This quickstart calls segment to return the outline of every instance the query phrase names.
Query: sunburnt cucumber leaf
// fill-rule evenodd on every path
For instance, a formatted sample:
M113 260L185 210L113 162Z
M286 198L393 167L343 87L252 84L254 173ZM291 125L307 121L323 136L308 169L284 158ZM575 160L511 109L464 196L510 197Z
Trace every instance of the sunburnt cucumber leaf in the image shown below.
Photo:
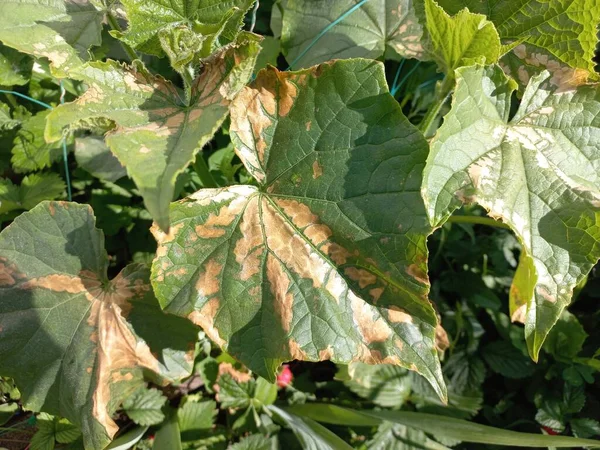
M162 77L153 75L147 71L139 61L135 61L133 67L125 66L113 61L88 63L76 72L91 86L81 97L74 102L58 106L49 114L46 129L46 138L50 141L59 141L65 131L88 126L95 121L109 119L117 127L106 135L106 143L135 182L151 215L164 231L169 228L169 204L173 199L176 176L184 170L204 144L210 140L227 115L229 103L250 78L259 48L256 35L246 34L240 37L238 44L230 46L206 62L202 72L193 84L189 104L185 101L183 91Z
M94 3L88 0L3 0L0 4L0 40L6 45L36 57L47 57L51 62L54 75L58 77L66 77L71 69L78 67L88 58L87 51L91 45L100 45L101 39L102 22L104 18L104 11L96 7Z
M95 226L93 214L88 206L62 202L44 202L29 212L21 215L0 234L0 373L14 378L22 394L25 408L64 417L80 427L83 433L86 449L104 448L118 429L111 417L123 399L143 384L143 373L154 374L153 378L172 380L186 376L191 368L197 329L187 321L163 313L156 302L148 281L149 271L142 265L130 265L112 280L107 279L108 259L103 247L103 235Z
M165 52L159 38L169 41L177 35L182 30L189 30L186 34L188 43L192 34L197 34L201 44L205 39L216 39L217 46L222 46L235 41L243 22L244 16L253 4L255 0L200 0L192 2L185 0L177 0L166 2L158 0L122 0L129 22L128 29L122 33L113 33L126 43L143 52L159 56L164 56ZM226 23L222 20L227 17Z
M362 59L340 61L297 72L280 72L271 67L260 72L252 86L244 88L231 106L231 136L239 157L259 184L203 190L171 206L172 230L168 235L154 228L159 247L153 266L153 286L164 309L185 317L200 325L215 342L260 375L273 382L278 365L289 360L383 363L397 364L423 373L443 399L446 394L437 356L435 338L437 317L428 299L427 256L426 237L431 231L419 192L428 143L408 121L386 87L382 64Z
M454 14L464 7L468 7L471 12L484 14L495 24L503 43L509 45L519 44L501 59L502 68L517 80L521 87L525 87L532 76L546 69L552 74L550 81L554 86L578 86L590 78L595 79L599 76L595 73L593 59L597 41L597 26L600 21L600 2L592 0L437 0L449 13Z
M344 18L318 40L295 64L294 68L306 67L333 59L361 57L377 59L383 57L394 59L404 57L421 59L424 55L421 39L423 31L415 13L412 0L385 0L367 2ZM325 28L358 4L360 0L340 0L333 2L326 0L279 0L279 7L282 14L282 47L287 60L290 64L298 58Z
M553 87L550 74L545 72L533 78L526 89L519 110L509 122L510 98L517 85L505 76L498 66L473 66L457 70L457 84L452 107L431 145L431 150L424 173L423 193L432 225L439 226L464 202L476 202L485 207L491 215L506 222L516 234L524 248L510 293L512 319L525 322L525 333L530 354L535 360L548 333L570 301L574 287L586 276L600 256L600 92L597 86L586 86L563 92Z
M464 9L451 17L433 0L425 0L424 4L426 21L426 32L425 47L433 60L437 63L440 70L450 76L454 76L454 69L475 62L479 62L481 58L486 63L495 63L499 59L501 48L500 39L494 25L481 14L474 14Z

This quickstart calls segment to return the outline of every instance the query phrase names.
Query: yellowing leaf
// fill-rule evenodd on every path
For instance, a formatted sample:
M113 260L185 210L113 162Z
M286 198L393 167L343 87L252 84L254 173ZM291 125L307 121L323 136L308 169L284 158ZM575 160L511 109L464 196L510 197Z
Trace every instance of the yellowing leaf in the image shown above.
M106 135L106 143L135 182L151 215L164 230L169 228L168 206L173 197L175 179L189 164L204 144L210 140L228 113L228 105L237 93L250 78L259 48L256 36L247 34L243 37L238 45L231 46L206 62L202 72L192 85L190 102L186 102L184 92L162 77L150 74L138 61L131 67L121 65L113 61L88 63L76 73L90 85L89 89L76 101L56 107L49 115L46 130L46 138L51 141L59 141L65 131L85 127L99 120L110 120L116 127Z
M424 374L442 398L446 395L435 346L436 315L427 297L428 291L426 237L431 231L419 192L427 145L422 135L404 117L399 106L387 90L382 65L369 60L348 60L322 65L298 72L279 72L273 68L261 71L252 85L243 89L231 106L231 134L237 152L259 187L246 185L203 190L171 206L172 228L168 235L154 228L159 247L153 266L152 283L163 307L202 326L213 340L261 376L273 381L277 367L284 361L293 360L382 363L398 364Z
M510 102L516 83L508 79L498 66L472 66L457 70L457 85L452 108L433 141L424 176L423 192L429 216L434 226L440 226L461 203L476 202L488 209L490 215L507 223L516 234L524 249L511 289L511 312L513 320L525 321L525 332L530 354L535 360L548 333L570 301L574 288L589 272L600 256L600 92L597 86L584 86L564 92L552 85L550 73L544 72L530 81L516 115L509 122Z
M67 418L82 429L86 449L104 448L119 428L111 418L122 400L142 384L144 370L155 372L155 377L170 380L186 376L191 367L197 331L191 324L176 317L165 315L158 306L148 283L148 270L140 265L130 265L112 280L108 280L106 274L108 259L103 247L103 235L95 226L91 208L73 203L44 202L29 212L22 214L0 234L0 373L14 378L20 390L26 408Z

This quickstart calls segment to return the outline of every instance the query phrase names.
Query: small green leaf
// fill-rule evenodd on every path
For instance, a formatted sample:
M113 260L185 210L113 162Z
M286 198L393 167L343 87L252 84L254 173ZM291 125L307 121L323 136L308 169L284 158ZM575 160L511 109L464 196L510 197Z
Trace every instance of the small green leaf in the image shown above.
M273 439L261 435L256 434L249 436L242 439L237 443L229 446L227 450L273 450L277 448Z
M24 85L28 83L30 78L33 64L33 59L29 56L4 45L0 44L0 85L5 86Z
M217 398L220 403L222 408L235 408L239 409L248 408L254 395L256 384L253 378L248 380L249 381L242 382L235 379L228 372L219 376L218 383L219 390L218 391Z
M562 403L559 401L551 398L549 399L544 399L540 409L537 412L535 418L538 423L558 432L564 431L565 427L565 414L562 407Z
M152 450L182 450L181 436L176 414L174 410L170 410L167 418L165 421L155 434L155 438L152 445Z
M106 143L134 180L150 213L162 229L169 230L168 206L173 197L175 180L194 158L195 154L210 140L228 113L228 105L251 76L258 50L257 38L247 34L240 38L239 43L229 47L204 65L202 73L195 81L192 87L190 104L186 104L184 93L170 82L147 71L138 60L131 68L112 61L88 63L77 72L91 87L77 101L58 106L49 114L45 137L54 143L62 138L63 131L89 127L90 123L100 120L109 120L118 127L106 136Z
M11 114L10 107L4 103L0 103L0 131L10 130L20 125L20 121L13 119Z
M0 372L14 378L22 393L24 407L36 411L41 410L67 418L82 429L86 448L104 448L118 429L111 417L123 399L142 385L144 373L154 373L159 380L172 380L186 376L191 368L197 329L177 317L165 315L158 306L148 283L148 270L142 265L129 265L111 281L107 277L108 259L103 247L103 235L96 227L90 207L73 203L43 202L29 212L22 214L0 233L0 325L3 337L0 341Z
M162 407L166 404L167 400L158 389L153 388L149 389L142 387L124 399L122 407L129 418L139 425L146 426L155 425L161 423L165 417L162 411Z
M261 71L252 85L243 89L232 105L231 134L238 155L259 186L238 185L220 189L204 189L172 205L173 229L167 234L153 227L159 246L153 266L153 285L163 307L202 326L209 337L254 372L272 382L280 363L294 359L313 361L329 359L340 364L355 361L396 364L424 374L442 399L446 395L435 345L437 318L428 297L426 237L431 231L419 191L427 145L422 135L410 124L387 89L382 64L360 59L333 62L298 72L278 72L274 67Z
M0 404L0 426L1 426L7 423L19 409L19 405L15 402L16 403L8 403Z
M550 74L546 71L530 81L518 110L509 122L511 96L516 87L515 83L507 78L498 66L473 66L457 69L457 83L452 107L433 141L424 174L423 193L432 225L439 226L463 203L476 202L486 208L491 216L503 220L514 231L523 247L521 260L510 291L512 321L525 322L525 334L530 355L535 359L548 333L570 301L573 289L589 272L600 256L600 123L597 118L600 107L600 91L594 86L581 87L576 90L562 91L555 89L550 81Z
M102 22L104 18L104 11L97 9L93 3L87 0L55 0L51 1L39 0L5 0L0 3L0 40L6 45L36 57L47 57L51 62L54 75L58 77L65 77L71 69L78 67L82 64L82 59L88 59L87 49L93 45L99 45L101 41Z
M62 142L58 141L48 144L44 138L44 130L49 111L43 111L23 121L21 126L14 140L11 162L15 171L19 173L29 172L48 167L61 158L62 154Z
M385 59L416 58L421 59L425 56L421 41L423 30L415 13L412 0L389 0L364 3L360 8L347 15L344 14L358 4L358 0L337 0L333 3L329 0L280 0L280 9L283 13L283 20L281 42L284 54L290 64L295 61L294 68L302 68L334 59L343 59L360 57L378 59L385 55ZM342 16L345 17L330 30L322 35L323 30Z
M192 432L209 430L213 427L215 418L218 412L216 404L213 400L194 401L186 398L183 404L178 408L177 414L180 430L184 436Z
M401 407L411 394L411 379L406 369L396 366L384 364L376 365L370 365L362 363L351 363L349 369L351 376L351 380L345 383L348 388L361 397L371 401L377 405L385 407Z
M586 418L581 418L577 419L573 419L569 422L574 435L580 438L589 438L595 436L600 435L600 424L597 420Z
M516 348L510 342L502 341L495 341L483 348L482 353L484 359L493 371L500 374L505 377L515 379L525 378L531 375L534 371L533 364Z
M140 426L134 428L119 436L108 445L105 450L128 450L133 447L136 443L140 441L145 433L149 427L138 427Z
M44 200L52 200L60 197L63 193L65 188L65 184L58 174L52 173L37 173L26 176L22 181L20 186L15 185L8 179L0 179L0 214L15 210L27 210L31 209Z
M75 139L75 148L74 152L77 163L80 167L99 179L114 182L123 177L127 174L126 170L112 153L102 138L90 136Z
M474 14L465 9L451 17L433 0L425 0L425 9L427 36L426 40L428 53L438 65L441 71L452 77L456 68L476 62L495 63L499 59L501 46L499 36L492 22L486 20L485 16L480 14Z
M582 349L584 343L588 336L583 327L579 322L576 316L564 310L559 319L548 335L543 348L557 359L571 361Z
M63 418L54 417L48 414L42 413L37 416L36 425L38 429L31 441L31 449L36 450L52 450L55 446L55 442L62 444L70 443L75 441L81 436L81 432L79 428Z

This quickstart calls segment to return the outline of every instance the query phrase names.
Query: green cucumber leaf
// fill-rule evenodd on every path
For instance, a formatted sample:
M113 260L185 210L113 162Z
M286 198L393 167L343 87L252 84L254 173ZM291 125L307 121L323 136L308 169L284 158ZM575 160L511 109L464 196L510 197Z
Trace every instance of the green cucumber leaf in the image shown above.
M598 75L594 69L593 57L598 40L597 33L597 26L600 21L600 3L594 0L437 0L451 15L466 6L472 12L484 14L495 24L503 44L514 48L501 59L502 68L519 82L521 88L525 87L531 77L546 69L551 73L550 83L556 86L573 87L583 83L588 78L597 79Z
M185 29L186 44L190 44L194 35L199 39L200 46L205 39L216 41L214 49L235 41L243 23L243 17L252 6L255 0L200 0L192 2L185 0L175 0L167 2L156 0L122 0L129 23L128 29L122 33L111 33L126 43L140 51L158 56L165 56L164 45L161 45L160 39L172 42L176 41L180 43L181 31ZM228 15L226 23L222 21Z
M93 45L100 45L101 39L102 22L104 18L104 12L88 0L3 0L0 4L0 39L5 45L36 57L44 57L49 59L52 65L53 74L57 77L68 77L70 70L80 66L84 60L88 58L87 49Z
M495 63L500 56L501 45L499 36L493 23L489 21L481 14L474 14L464 9L451 17L433 0L425 0L426 34L426 49L433 60L437 63L440 70L450 76L454 76L454 69L474 62Z
M47 143L44 138L44 131L46 124L46 119L51 111L43 111L26 119L21 123L21 127L18 131L13 143L11 162L16 173L25 173L41 169L50 166L62 157L62 142L58 141Z
M319 38L314 45L307 51L308 46L320 35L323 30L359 3L359 0L338 0L334 2L327 0L280 0L279 9L283 14L281 41L284 54L290 64L298 59L293 68L306 67L333 59L340 59L360 57L377 59L383 56L387 59L398 59L402 57L423 59L424 51L421 42L423 31L415 13L412 0L390 0L366 2L362 6L345 17L330 30Z
M600 91L593 85L567 91L556 89L550 81L551 75L545 72L532 79L524 93L522 102L515 116L509 121L509 111L515 83L507 78L498 66L473 66L457 69L457 85L451 109L433 141L424 174L423 194L432 225L438 227L463 203L476 202L486 208L492 217L502 219L515 232L523 247L521 258L510 292L511 319L525 323L525 334L530 355L535 361L546 337L566 306L570 303L573 289L589 272L600 256Z
M14 185L11 180L0 178L0 214L16 210L27 210L31 209L44 200L53 200L60 197L63 193L65 189L65 185L62 179L58 174L52 173L36 173L24 177L20 185Z
M64 131L85 127L100 120L108 120L114 122L116 128L106 135L106 143L136 184L152 217L166 231L169 227L169 203L173 200L175 179L194 159L195 155L212 137L228 114L228 105L238 92L250 78L259 48L257 37L246 33L240 40L239 44L229 47L206 63L201 74L193 83L190 103L186 104L183 92L164 78L150 74L139 61L134 61L134 66L124 66L113 61L88 63L77 72L91 86L80 98L73 102L58 106L49 114L46 130L46 138L53 142L60 140Z
M435 338L438 321L428 296L426 236L432 232L419 191L428 146L422 135L410 124L387 89L382 63L359 59L333 62L297 72L280 72L271 67L260 72L253 84L243 89L231 106L231 135L238 155L259 186L244 185L202 190L171 206L172 230L167 234L153 227L159 246L151 280L164 310L181 315L202 326L210 338L256 373L273 382L280 363L291 360L381 363L397 364L424 374L442 399L446 394L437 354Z
M148 283L148 270L142 265L130 265L112 280L107 279L108 259L103 247L103 235L95 226L93 214L88 206L62 202L45 202L18 217L0 233L0 327L3 337L0 341L0 373L13 377L21 391L24 408L65 417L82 430L86 448L105 448L118 429L111 417L123 399L142 385L144 373L157 379L173 380L188 375L192 365L197 329L179 318L164 314L158 306Z
M162 422L166 418L161 408L166 404L167 399L158 389L152 388L149 389L143 386L134 392L123 401L122 407L129 418L139 425L145 426L156 425Z
M0 44L0 85L5 86L24 85L29 82L33 65L33 59L29 56L4 45Z

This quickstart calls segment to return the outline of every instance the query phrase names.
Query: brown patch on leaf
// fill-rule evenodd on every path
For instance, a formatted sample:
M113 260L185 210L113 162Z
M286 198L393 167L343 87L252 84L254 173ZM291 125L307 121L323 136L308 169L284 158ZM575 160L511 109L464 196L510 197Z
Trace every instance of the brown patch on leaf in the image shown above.
M358 328L365 344L370 344L376 342L386 342L392 334L392 330L388 324L383 319L378 312L374 308L352 293L349 293L354 321Z
M538 294L547 301L551 303L556 303L557 299L552 294L546 286L542 285L537 285L535 289L536 293Z
M218 378L225 374L230 375L236 382L241 383L245 383L249 382L252 378L251 374L247 372L243 372L234 368L232 364L224 362L219 364L218 374Z
M326 349L323 349L319 351L319 359L320 361L331 360L334 356L334 351L330 344Z
M413 319L411 315L407 313L404 309L394 305L388 309L388 316L390 320L395 323L413 323Z
M315 160L312 166L313 175L313 179L318 179L323 174L323 170L321 166L319 165L318 161Z
M226 227L232 224L241 213L248 200L243 194L241 195L235 195L231 201L227 204L223 205L217 213L211 213L205 222L196 226L195 231L198 236L205 239L210 239L220 237L225 235L227 231ZM231 192L236 192L232 188Z
M441 324L438 324L435 329L435 346L437 351L443 353L447 349L448 349L450 345L448 336Z
M203 271L198 278L195 287L200 296L207 298L219 292L220 286L219 277L223 268L223 265L218 263L213 258L204 264Z
M368 271L364 269L359 269L355 267L347 267L344 272L347 276L354 281L358 282L360 288L364 288L369 285L375 284L377 281L377 277L373 273Z
M288 334L290 330L293 316L293 296L289 291L290 284L289 275L285 273L280 261L276 259L272 254L267 254L267 279L269 280L271 292L274 298L274 309L281 322L283 330Z
M384 292L384 288L374 288L369 291L369 293L373 299L373 303L377 303L377 302L383 293Z
M412 264L408 266L406 270L407 274L419 282L423 284L428 285L429 283L428 277L426 272L422 270L421 266L417 264Z
M309 359L307 354L293 338L290 338L289 343L288 341L288 346L290 354L290 359L301 360L307 360Z
M236 261L241 267L240 276L241 281L246 281L259 272L261 267L261 258L265 250L263 232L259 220L259 196L253 198L248 202L240 224L240 230L242 234L242 238L237 241L234 250Z
M193 323L199 326L204 330L208 337L218 345L222 347L227 343L220 337L218 331L214 325L214 319L220 307L220 303L218 298L214 297L204 304L200 311L193 311L188 317Z

